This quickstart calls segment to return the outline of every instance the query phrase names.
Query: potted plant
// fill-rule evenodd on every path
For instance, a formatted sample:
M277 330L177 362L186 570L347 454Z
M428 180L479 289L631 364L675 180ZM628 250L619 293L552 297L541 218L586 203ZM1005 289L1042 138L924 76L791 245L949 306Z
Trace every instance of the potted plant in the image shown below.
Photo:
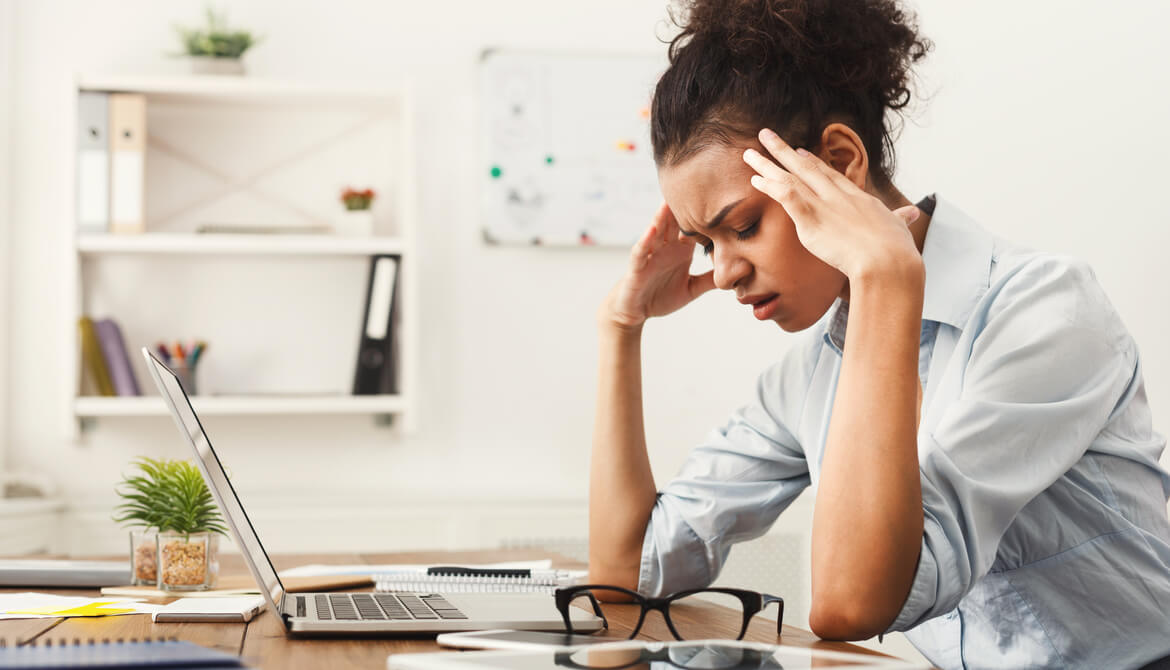
M371 188L359 189L347 187L342 191L340 199L345 208L343 215L335 225L335 230L338 234L347 235L365 236L372 235L374 226L373 213L371 209L372 203L376 195Z
M218 536L227 532L223 519L199 471L190 462L141 458L134 461L141 473L124 478L117 491L125 501L116 508L115 521L143 529L131 532L131 554L133 579L135 584L150 583L167 590L199 590L213 587L218 571ZM149 580L153 569L154 579Z
M209 6L206 11L207 22L205 27L193 29L175 26L183 46L185 55L190 57L194 72L204 74L244 74L242 56L248 49L256 44L257 40L249 31L228 29L225 15L218 14Z

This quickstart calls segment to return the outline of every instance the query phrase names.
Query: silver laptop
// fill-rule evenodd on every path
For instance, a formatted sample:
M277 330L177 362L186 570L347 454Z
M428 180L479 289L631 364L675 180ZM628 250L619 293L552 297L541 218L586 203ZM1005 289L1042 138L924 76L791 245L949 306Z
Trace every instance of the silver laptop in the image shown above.
M226 519L227 524L271 610L278 614L287 634L323 635L363 633L410 634L507 628L513 629L562 631L565 627L551 595L528 593L437 594L433 593L287 593L257 535L177 377L146 348L142 348L148 368L181 432L196 456L195 460ZM603 626L600 618L574 607L572 611L574 629L597 631Z

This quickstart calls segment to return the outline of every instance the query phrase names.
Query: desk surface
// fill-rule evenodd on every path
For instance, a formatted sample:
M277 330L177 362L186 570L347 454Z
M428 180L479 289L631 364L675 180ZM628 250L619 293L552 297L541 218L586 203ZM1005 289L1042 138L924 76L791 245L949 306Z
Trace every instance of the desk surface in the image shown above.
M329 668L339 669L384 669L387 655L394 653L438 651L434 636L372 639L293 639L285 636L283 625L267 610L247 624L193 623L152 623L148 614L89 618L0 620L0 637L10 645L94 639L174 637L240 655L250 667L270 669ZM273 556L273 562L278 570L314 563L355 564L432 563L437 564L479 563L547 558L549 554L530 551L500 551L303 555ZM810 632L786 625L782 636L777 637L774 622L756 616L744 639L759 642L871 654L875 652L850 644L821 641ZM712 607L713 636L733 637L738 630L737 617L720 608ZM637 639L656 640L674 640L660 617L650 614ZM619 636L631 630L640 611L636 606L628 606L628 616L611 617L609 634ZM238 554L221 556L221 575L246 573L246 567ZM54 590L22 588L0 590L4 592L44 591L66 595L98 595L96 590ZM556 561L558 567L583 567L568 562Z

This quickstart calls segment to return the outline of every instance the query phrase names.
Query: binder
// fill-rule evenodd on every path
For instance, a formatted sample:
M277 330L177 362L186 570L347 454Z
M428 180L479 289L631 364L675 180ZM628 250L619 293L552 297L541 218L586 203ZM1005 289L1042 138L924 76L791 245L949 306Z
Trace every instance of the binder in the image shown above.
M101 347L98 341L93 322L86 316L82 316L79 320L79 325L82 350L83 366L95 383L99 394L103 396L115 396L115 391L103 358Z
M110 175L110 231L116 233L140 233L145 231L144 208L146 129L146 100L143 94L111 93L109 97Z
M377 255L372 257L368 282L365 307L357 358L353 394L358 395L392 394L397 392L397 349L394 323L397 311L397 282L400 257L392 255Z
M109 227L109 185L110 171L109 142L109 97L107 93L86 91L79 94L78 100L77 153L77 224L79 233L106 233Z
M116 395L121 396L137 396L141 394L129 357L120 328L114 320L106 318L95 321L94 327L107 369Z

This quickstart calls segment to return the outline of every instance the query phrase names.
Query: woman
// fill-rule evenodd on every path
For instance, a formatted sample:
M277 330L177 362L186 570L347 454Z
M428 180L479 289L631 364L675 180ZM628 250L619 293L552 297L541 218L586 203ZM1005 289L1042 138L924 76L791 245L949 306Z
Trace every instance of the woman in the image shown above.
M601 374L591 470L590 579L657 595L712 583L734 543L760 536L806 485L817 489L812 534L812 630L824 638L857 639L900 630L939 667L1135 667L1170 653L1170 525L1165 514L1170 478L1157 464L1166 442L1152 428L1136 346L1086 265L1073 259L1028 251L993 237L944 199L929 197L916 206L894 186L890 117L907 105L909 68L932 47L894 0L697 0L689 4L652 104L652 138L665 204L632 252L628 270L600 308ZM712 287L732 292L756 317L802 335L781 362L764 371L748 403L693 451L677 478L658 491L648 463L641 412L640 335L645 320L673 313ZM689 266L696 243L711 256L714 271L691 277ZM695 359L735 343L694 341Z

